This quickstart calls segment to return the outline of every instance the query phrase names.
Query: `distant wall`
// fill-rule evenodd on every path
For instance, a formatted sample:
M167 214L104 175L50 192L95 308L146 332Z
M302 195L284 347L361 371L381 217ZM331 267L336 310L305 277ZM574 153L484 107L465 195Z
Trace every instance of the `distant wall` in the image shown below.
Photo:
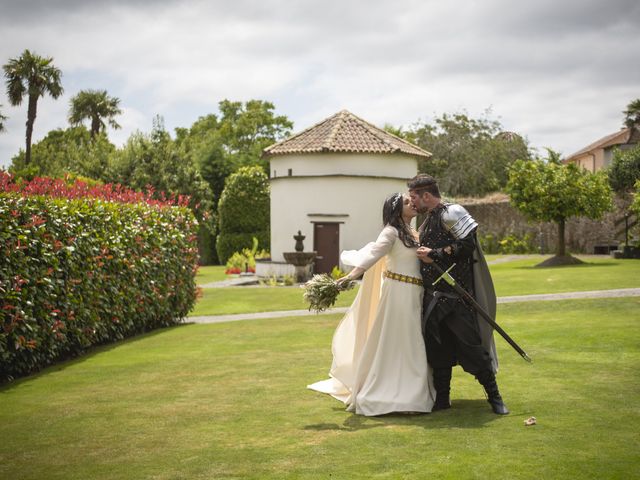
M521 237L529 233L544 253L555 251L557 240L557 225L551 222L529 223L524 216L509 204L509 199L505 196L498 198L494 197L487 200L479 199L459 201L471 214L479 224L479 233L483 235L492 234L496 239L501 239L511 234ZM632 199L616 197L614 201L614 210L608 213L599 221L590 220L585 218L573 218L568 221L565 228L565 237L567 248L570 252L581 253L594 253L595 247L603 245L616 245L624 243L624 221L615 227L615 221L622 219L630 204ZM622 230L619 236L615 233Z

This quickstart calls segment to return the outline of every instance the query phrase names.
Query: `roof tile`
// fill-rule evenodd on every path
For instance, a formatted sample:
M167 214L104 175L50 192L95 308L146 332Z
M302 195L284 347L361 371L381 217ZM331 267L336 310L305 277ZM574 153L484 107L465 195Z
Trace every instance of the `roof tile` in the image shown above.
M401 153L424 158L429 158L432 154L365 121L346 110L342 110L336 114L303 131L264 149L263 156L270 156L301 153L318 153L323 152L346 153Z

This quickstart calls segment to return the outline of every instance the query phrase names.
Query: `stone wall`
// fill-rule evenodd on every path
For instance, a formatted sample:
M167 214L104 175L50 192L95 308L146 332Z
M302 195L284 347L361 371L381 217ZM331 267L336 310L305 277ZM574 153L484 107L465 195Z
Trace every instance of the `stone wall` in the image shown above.
M499 240L511 234L520 238L529 233L534 240L534 244L544 253L554 252L557 244L557 225L551 222L531 223L510 204L507 196L495 196L489 199L459 200L480 225L479 230L480 236L490 234ZM608 213L600 220L596 221L585 218L573 218L568 221L565 228L565 238L568 251L576 253L607 253L603 247L610 245L615 246L624 244L624 216L632 200L628 198L615 197L614 210Z

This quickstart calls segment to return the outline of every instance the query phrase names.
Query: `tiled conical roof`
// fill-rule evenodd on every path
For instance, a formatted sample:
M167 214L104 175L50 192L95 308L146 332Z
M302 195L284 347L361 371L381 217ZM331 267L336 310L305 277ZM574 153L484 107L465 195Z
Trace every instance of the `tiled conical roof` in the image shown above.
M270 156L292 154L330 152L339 153L401 153L424 158L429 158L432 154L365 121L346 110L343 110L311 127L284 140L264 149L263 156Z

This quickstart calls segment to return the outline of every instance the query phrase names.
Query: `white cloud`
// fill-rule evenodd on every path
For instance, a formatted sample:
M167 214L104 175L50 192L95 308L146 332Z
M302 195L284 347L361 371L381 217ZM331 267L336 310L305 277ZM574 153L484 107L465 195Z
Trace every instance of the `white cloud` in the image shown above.
M549 146L568 154L620 127L625 104L640 95L640 64L636 58L640 45L640 6L633 0L596 1L526 1L515 4L502 0L452 2L401 0L395 2L282 0L188 1L131 1L90 2L75 0L54 3L41 0L14 2L0 0L0 27L6 40L0 46L0 62L19 55L25 47L54 59L63 72L65 96L58 101L42 100L34 140L43 137L49 129L64 127L69 97L81 89L101 88L120 98L124 113L118 120L124 128L109 135L119 145L137 128L149 132L154 114L163 115L167 128L187 127L200 116L215 111L220 100L260 98L274 102L278 112L294 120L298 131L345 107L375 124L407 125L447 112L465 110L476 116L491 107L506 129L518 131L538 147ZM6 164L24 143L25 108L14 109L0 96L8 132L0 135L0 164Z

